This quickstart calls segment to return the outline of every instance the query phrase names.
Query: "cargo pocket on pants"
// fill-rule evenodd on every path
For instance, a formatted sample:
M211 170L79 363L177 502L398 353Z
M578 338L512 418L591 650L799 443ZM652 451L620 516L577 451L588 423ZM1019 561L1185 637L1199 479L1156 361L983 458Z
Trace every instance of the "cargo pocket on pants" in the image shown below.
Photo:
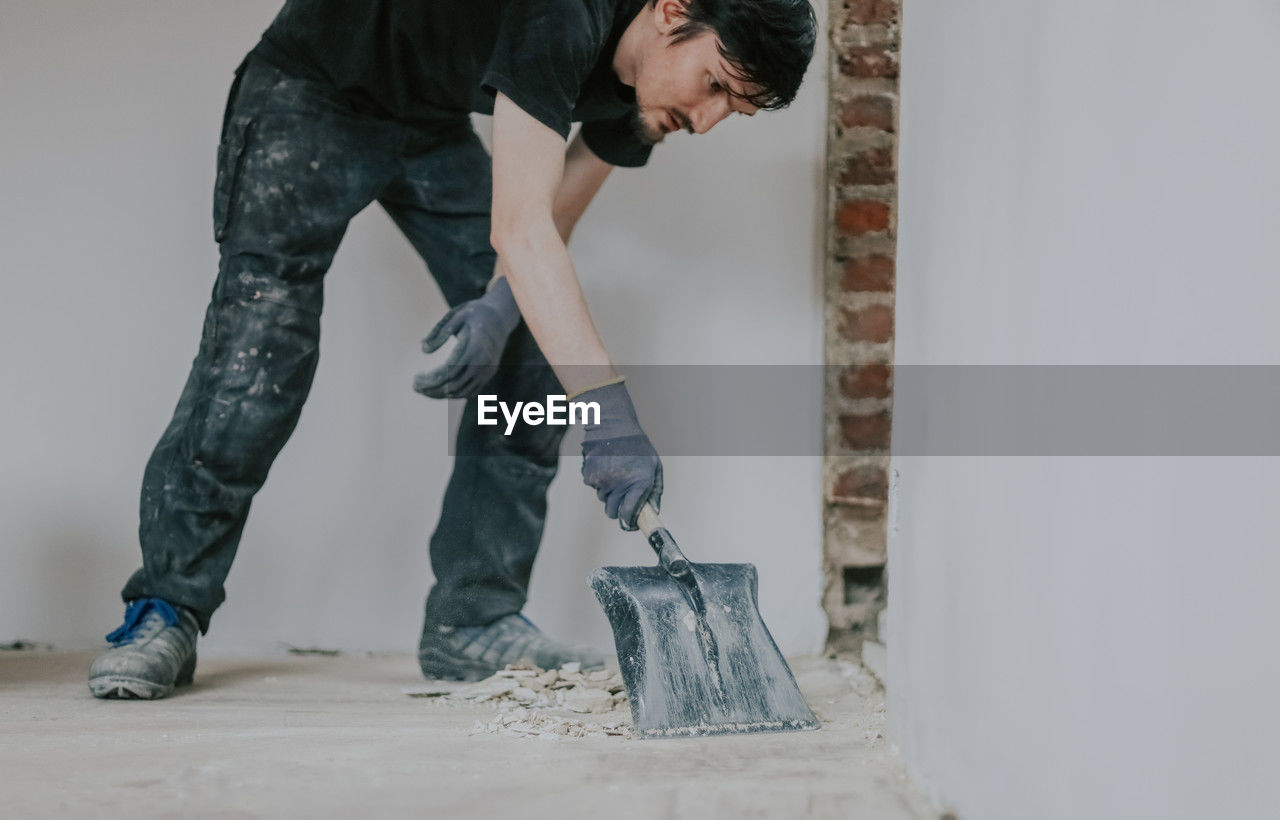
M214 234L215 241L220 242L224 239L231 217L231 211L242 170L246 141L251 119L246 117L232 117L228 123L218 149L213 208Z

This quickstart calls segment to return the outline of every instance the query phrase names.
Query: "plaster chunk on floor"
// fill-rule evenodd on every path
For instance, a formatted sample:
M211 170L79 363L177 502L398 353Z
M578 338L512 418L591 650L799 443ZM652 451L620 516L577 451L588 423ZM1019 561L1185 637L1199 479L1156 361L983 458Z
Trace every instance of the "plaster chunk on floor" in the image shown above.
M551 740L596 737L632 737L629 702L619 673L615 670L581 671L580 663L570 663L558 669L546 670L524 664L510 665L485 680L470 684L439 682L403 690L405 694L460 705L469 703L493 705L498 712L493 720L477 720L471 734L496 734L512 737L532 737ZM599 716L589 720L578 715Z

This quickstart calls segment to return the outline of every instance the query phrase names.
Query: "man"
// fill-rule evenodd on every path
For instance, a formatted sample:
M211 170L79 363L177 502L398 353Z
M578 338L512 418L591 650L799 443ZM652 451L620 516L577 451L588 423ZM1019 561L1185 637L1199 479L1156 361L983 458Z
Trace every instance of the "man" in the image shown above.
M624 529L633 529L642 505L661 502L662 468L588 313L566 246L575 225L613 166L643 166L653 145L675 129L703 134L730 114L785 107L793 99L813 50L817 23L806 0L290 0L236 73L224 120L215 186L214 225L221 261L198 352L175 413L147 465L142 488L140 536L144 563L124 587L125 621L89 672L90 689L98 697L159 698L193 679L196 639L224 598L223 588L253 497L297 422L317 361L323 278L350 219L376 199L418 250L453 308L423 342L428 353L457 336L448 364L415 379L415 389L429 396L468 398L442 514L429 548L436 582L427 599L418 659L426 676L476 680L520 659L551 668L572 660L599 667L600 654L551 640L521 616L564 427L522 426L506 436L502 427L477 426L475 396L481 389L511 403L564 394L600 405L600 416L584 426L582 477ZM486 153L470 126L469 112L493 113L493 153ZM565 148L574 121L583 122L579 135Z

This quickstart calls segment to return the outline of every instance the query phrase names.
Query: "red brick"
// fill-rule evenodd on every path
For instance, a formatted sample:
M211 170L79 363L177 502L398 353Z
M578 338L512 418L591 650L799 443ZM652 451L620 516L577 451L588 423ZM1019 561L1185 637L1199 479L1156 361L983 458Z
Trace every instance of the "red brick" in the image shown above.
M838 499L861 499L886 500L888 496L888 475L884 468L871 465L862 465L841 472L837 475L833 489L833 495Z
M837 230L844 235L855 236L886 230L889 226L890 218L890 206L886 203L873 200L849 200L840 203L837 207L835 218Z
M859 95L846 100L841 106L839 115L841 123L845 128L868 127L891 133L895 130L893 98L883 95Z
M879 185L893 183L897 177L894 167L894 155L892 149L887 147L869 148L852 154L847 159L838 182L843 185Z
M891 414L887 410L864 414L847 414L839 416L839 423L844 447L854 450L871 451L883 451L888 449L890 441L891 423Z
M846 309L842 311L839 327L840 336L850 341L882 343L890 341L893 337L894 317L892 308L884 305L872 305L856 310Z
M899 74L898 56L895 52L882 46L871 45L867 46L851 46L843 50L838 59L839 70L844 75L857 78L897 78Z
M893 258L884 255L876 254L865 257L856 257L845 260L841 288L846 291L866 291L885 292L894 290L895 262Z
M844 4L846 21L859 25L867 25L891 23L897 20L899 4L896 0L845 0Z
M848 367L842 372L839 383L841 393L850 399L887 398L891 393L891 368L884 364L868 364Z

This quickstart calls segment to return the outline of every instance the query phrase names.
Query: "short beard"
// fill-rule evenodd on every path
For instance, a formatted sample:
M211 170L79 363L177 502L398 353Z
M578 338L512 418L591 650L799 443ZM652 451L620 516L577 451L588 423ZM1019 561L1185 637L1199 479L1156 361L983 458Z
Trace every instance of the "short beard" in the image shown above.
M632 119L632 128L635 135L641 142L647 146L653 146L661 142L665 136L665 132L659 132L655 134L644 117L644 109L637 107L634 115Z

